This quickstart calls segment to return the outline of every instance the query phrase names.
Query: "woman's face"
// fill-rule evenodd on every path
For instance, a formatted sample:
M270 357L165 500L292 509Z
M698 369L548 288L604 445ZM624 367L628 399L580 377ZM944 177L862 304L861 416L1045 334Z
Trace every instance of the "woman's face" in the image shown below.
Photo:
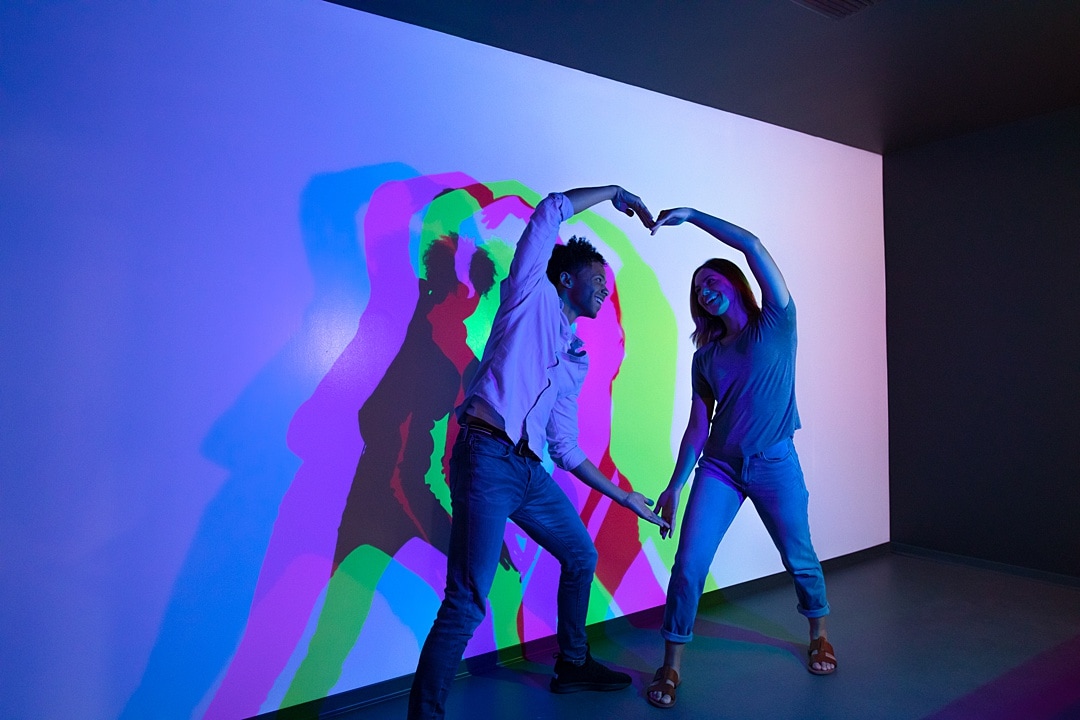
M738 296L733 285L725 276L709 268L703 268L696 273L693 282L694 292L698 303L704 312L712 316L722 316L737 300Z

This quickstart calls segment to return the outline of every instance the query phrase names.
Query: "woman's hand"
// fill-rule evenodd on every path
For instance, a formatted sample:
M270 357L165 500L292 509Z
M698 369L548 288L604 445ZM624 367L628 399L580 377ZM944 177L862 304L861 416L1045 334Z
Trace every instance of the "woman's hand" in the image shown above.
M680 496L681 494L681 489L673 489L670 486L662 492L658 499L656 507L660 517L664 522L661 526L660 534L662 539L669 537L673 537Z
M651 231L654 236L659 228L666 225L675 226L681 224L690 218L695 211L693 208L683 207L679 208L666 209L661 212L652 226Z

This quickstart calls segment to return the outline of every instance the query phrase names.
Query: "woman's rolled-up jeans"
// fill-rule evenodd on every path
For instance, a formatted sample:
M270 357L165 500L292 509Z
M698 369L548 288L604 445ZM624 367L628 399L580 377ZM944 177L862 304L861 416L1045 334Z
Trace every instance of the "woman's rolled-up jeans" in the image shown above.
M665 615L661 633L666 640L682 644L691 641L698 605L712 560L720 542L745 499L751 500L778 550L785 568L793 578L798 599L797 611L809 619L829 615L822 569L812 545L808 520L808 493L793 442L788 439L750 457L722 458L703 457L699 462L681 526L679 544L668 588Z

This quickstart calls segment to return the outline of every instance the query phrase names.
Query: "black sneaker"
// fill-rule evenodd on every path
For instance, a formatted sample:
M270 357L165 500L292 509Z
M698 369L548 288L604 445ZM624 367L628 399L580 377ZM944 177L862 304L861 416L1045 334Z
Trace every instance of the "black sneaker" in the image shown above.
M631 683L631 677L627 674L609 669L592 658L591 653L587 650L585 661L580 665L576 665L557 656L553 677L550 683L550 692L563 694L584 691L614 691L628 687Z

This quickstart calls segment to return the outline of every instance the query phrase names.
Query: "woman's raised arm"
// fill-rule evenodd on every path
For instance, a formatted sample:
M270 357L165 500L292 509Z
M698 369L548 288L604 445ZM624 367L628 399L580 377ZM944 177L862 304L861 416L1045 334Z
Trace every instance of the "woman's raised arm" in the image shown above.
M678 225L688 221L727 245L743 253L746 258L751 271L761 288L764 299L781 308L788 306L790 294L784 278L778 266L766 248L754 234L732 223L692 208L683 207L663 210L659 215L652 228L652 234L665 225Z

